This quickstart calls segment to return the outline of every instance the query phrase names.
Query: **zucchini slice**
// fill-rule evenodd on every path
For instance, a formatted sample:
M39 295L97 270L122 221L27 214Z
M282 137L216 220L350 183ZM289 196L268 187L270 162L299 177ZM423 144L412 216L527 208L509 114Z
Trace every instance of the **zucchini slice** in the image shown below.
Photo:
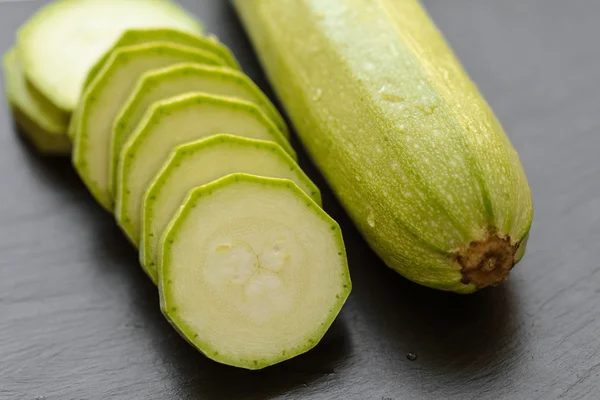
M240 174L234 174L192 191L163 236L162 265L159 282L161 309L172 325L193 345L211 359L228 365L249 369L260 369L294 357L311 349L320 341L338 314L352 289L342 236L338 224L291 181Z
M251 138L271 141L279 144L295 158L295 152L285 138L273 123L255 104L231 98L200 93L190 93L156 103L149 110L137 130L129 139L121 152L119 166L115 213L117 221L134 245L139 245L140 220L144 193L174 148L182 144L222 133L226 133Z
M176 65L162 69L148 72L140 79L113 126L110 161L110 183L111 195L116 194L117 176L117 169L120 152L127 139L133 132L149 107L157 101L164 100L174 96L191 92L201 92L237 98L257 104L284 134L288 134L287 127L282 117L269 100L251 80L243 73L226 68L206 66L188 63Z
M74 120L77 125L74 140L73 162L79 174L94 196L106 210L112 211L113 201L109 191L109 156L113 122L135 86L139 77L147 71L183 62L193 62L214 65L218 65L222 62L210 53L184 46L163 42L152 43L120 48L113 53L102 70L86 91L76 113Z
M70 153L71 143L66 133L68 121L62 112L43 101L28 84L23 73L16 49L10 49L3 58L5 93L15 120L21 132L39 152L54 155L64 155Z
M154 27L169 27L193 33L202 33L202 27L198 21L172 2L165 0L63 0L50 3L44 7L19 29L17 36L18 47L26 76L50 102L66 112L70 112L76 107L82 91L82 86L90 68L115 42L124 30L131 28Z
M85 81L84 89L90 84L106 62L114 50L123 47L160 41L161 42L168 42L196 48L211 53L221 60L223 65L235 69L241 69L234 56L228 48L218 41L215 36L206 37L185 32L176 29L154 28L149 29L132 29L124 32L116 43L90 70Z
M276 143L223 134L211 137L177 147L150 186L145 195L142 219L142 231L140 247L140 262L154 282L156 282L159 259L157 259L159 239L181 203L191 189L208 184L225 176L235 173L243 173L260 176L288 179L292 181L319 205L321 204L320 192L290 156Z

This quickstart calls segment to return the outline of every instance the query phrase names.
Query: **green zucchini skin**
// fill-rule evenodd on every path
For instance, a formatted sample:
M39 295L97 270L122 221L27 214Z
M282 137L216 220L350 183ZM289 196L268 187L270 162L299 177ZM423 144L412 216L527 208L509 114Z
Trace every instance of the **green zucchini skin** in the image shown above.
M502 282L522 256L533 218L533 204L527 179L517 153L494 114L426 12L417 0L234 0L235 6L269 77L296 128L305 147L370 245L388 266L412 281L432 288L460 293L468 293Z

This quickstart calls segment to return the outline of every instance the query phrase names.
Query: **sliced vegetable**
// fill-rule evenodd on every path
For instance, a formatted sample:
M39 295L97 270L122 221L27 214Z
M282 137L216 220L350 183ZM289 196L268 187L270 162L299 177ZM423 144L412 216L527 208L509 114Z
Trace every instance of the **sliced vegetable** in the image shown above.
M63 113L48 105L37 96L27 83L21 68L17 53L14 49L10 49L3 58L5 89L7 98L12 110L13 116L21 132L33 145L41 153L60 155L69 154L72 144L66 134L67 126Z
M84 81L90 68L110 48L126 29L148 27L169 27L193 33L202 33L202 28L198 21L170 1L161 0L62 0L53 2L44 7L19 29L17 43L25 73L28 79L52 103L66 112L71 112L76 106L80 97Z
M532 224L533 208L529 186L518 156L493 113L417 0L278 0L234 0L235 4L275 88L291 117L306 148L369 243L389 266L409 279L432 288L465 293L500 283L508 277Z
M163 237L162 265L159 283L162 311L174 327L192 344L208 357L218 362L247 369L260 369L294 357L313 348L326 333L350 293L351 285L340 227L292 181L236 174L192 191Z
M102 206L112 212L113 200L109 190L109 156L113 122L142 74L153 69L184 62L194 62L213 65L219 65L221 61L209 53L189 47L163 42L152 43L120 48L113 53L94 81L86 91L78 108L75 119L77 126L74 141L73 162L79 174L89 189Z
M146 73L139 81L115 122L113 128L111 148L110 179L111 194L116 193L118 164L121 150L127 139L133 132L149 107L157 101L164 100L174 96L191 92L201 92L232 97L252 102L259 106L281 131L288 135L287 127L282 117L268 99L253 82L242 73L227 68L206 66L187 63L189 64L180 64Z
M159 262L157 258L159 240L167 225L190 190L196 187L205 185L233 173L243 173L261 176L288 179L292 181L318 204L322 204L319 190L302 171L291 157L276 143L221 134L177 147L149 187L144 197L140 251L140 261L151 278L156 282Z
M275 142L282 146L287 152L295 157L295 153L285 138L277 128L255 104L231 98L209 95L201 93L191 93L156 103L150 108L137 130L129 139L121 152L115 214L118 223L134 244L139 245L140 220L144 193L174 148L182 144L222 133Z
M221 60L223 65L235 69L240 69L239 64L229 49L221 43L214 36L206 37L173 29L154 28L146 29L142 28L125 31L116 43L90 70L87 76L84 88L90 84L106 62L114 50L123 47L154 42L166 42L178 44L196 48L210 53Z

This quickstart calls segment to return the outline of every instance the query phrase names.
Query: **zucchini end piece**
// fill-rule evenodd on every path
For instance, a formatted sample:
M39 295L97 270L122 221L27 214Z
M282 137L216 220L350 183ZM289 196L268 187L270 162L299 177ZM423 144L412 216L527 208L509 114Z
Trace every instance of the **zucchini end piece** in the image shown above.
M471 242L468 247L461 249L457 254L456 259L461 269L462 278L461 283L468 285L473 284L478 290L490 286L497 286L508 278L510 272L516 263L516 253L519 248L511 243L511 237L502 237L492 233L487 239Z

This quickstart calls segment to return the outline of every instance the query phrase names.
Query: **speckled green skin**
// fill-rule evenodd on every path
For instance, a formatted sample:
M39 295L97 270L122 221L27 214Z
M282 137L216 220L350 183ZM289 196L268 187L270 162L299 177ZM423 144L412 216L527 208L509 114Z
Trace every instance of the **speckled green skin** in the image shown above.
M202 33L203 29L199 21L179 7L176 3L168 1L126 0L59 0L50 3L43 7L20 28L17 34L17 44L27 78L50 102L67 113L71 113L77 105L87 73L93 65L110 47L127 28L136 28L167 27L198 34Z
M109 169L112 128L114 120L127 100L137 82L139 76L150 70L184 62L192 62L211 65L220 65L221 60L209 53L193 48L165 42L152 42L154 43L123 47L114 51L102 70L85 92L76 112L72 123L76 124L74 131L73 163L80 176L90 191L102 206L110 212L113 208L113 200L109 188ZM131 69L136 77L128 76L124 79L118 75Z
M144 269L156 284L160 259L157 259L159 240L165 226L157 225L157 215L155 211L157 204L165 204L166 200L180 204L189 191L233 173L243 173L292 180L319 205L321 205L321 195L319 190L295 162L277 143L221 134L177 147L148 188L144 197L143 213L141 218L142 228L140 247L140 261ZM161 220L170 219L177 209L169 209L167 214L163 205L160 212L165 214ZM167 183L182 182L187 186L179 187L177 193L171 185L166 191ZM222 159L214 163L215 153ZM269 165L269 171L265 170L264 164ZM212 163L206 163L209 156Z
M67 123L62 112L48 105L33 92L28 86L21 68L15 49L10 49L3 58L5 94L10 105L13 116L21 132L40 153L52 155L66 155L70 153L71 143L66 133Z
M212 67L189 63L176 65L162 69L150 71L142 76L119 115L114 121L112 137L110 161L110 187L112 196L116 193L118 164L121 150L127 139L134 131L148 107L157 101L190 92L204 92L217 95L228 96L252 102L259 106L284 134L289 138L289 132L285 122L279 113L269 100L255 84L243 73L222 67Z
M239 136L249 137L246 127L236 126L240 118L250 118L261 127L259 135L251 138L272 141L279 144L287 153L296 159L296 154L287 140L270 119L255 104L231 98L198 93L190 93L155 103L148 111L136 131L128 140L121 152L119 166L115 213L117 221L134 245L139 245L140 221L142 209L143 195L151 182L169 156L173 148L182 144L220 133L227 133ZM221 114L214 121L207 122L199 113L208 111ZM184 127L172 122L182 116L193 116L197 121L187 121ZM163 142L159 149L148 149L148 144L157 141ZM208 133L201 128L210 124L219 126ZM161 134L161 129L168 129L169 134Z
M492 235L509 236L514 247L521 246L532 224L533 206L529 186L517 153L491 110L417 0L235 0L235 4L272 83L293 121L303 143L367 241L387 265L409 279L428 287L461 293L471 293L478 288L473 284L464 284L456 254L474 241L483 240Z
M189 193L178 213L172 220L169 226L163 235L160 256L162 260L162 266L159 272L159 286L161 309L165 316L176 330L189 342L209 358L217 362L236 367L254 370L261 369L287 360L309 351L318 344L336 318L352 290L352 285L348 269L344 242L339 225L330 217L296 185L292 181L273 178L267 178L244 174L232 174L208 185L194 189ZM331 234L335 236L338 245L340 261L339 269L344 282L341 288L332 288L331 295L335 295L337 300L335 306L328 311L328 316L325 323L315 327L314 334L306 338L306 342L297 344L276 358L265 358L258 354L253 359L231 358L225 357L218 352L222 349L214 348L209 344L203 342L202 332L195 332L183 321L179 317L177 310L177 304L170 302L171 292L178 283L172 281L170 272L177 267L171 261L172 244L178 240L178 233L182 226L191 215L195 207L202 207L203 201L210 201L211 194L241 184L249 184L254 186L257 191L266 189L283 190L289 191L305 201L307 206L326 224L331 227ZM266 190L265 196L269 195Z
M221 59L223 65L235 69L240 69L239 64L229 49L221 43L213 36L209 37L205 37L173 29L158 29L132 29L124 32L123 34L112 48L91 68L84 85L84 89L90 84L114 50L122 47L135 45L159 41L162 42L169 42L196 48L208 52Z

